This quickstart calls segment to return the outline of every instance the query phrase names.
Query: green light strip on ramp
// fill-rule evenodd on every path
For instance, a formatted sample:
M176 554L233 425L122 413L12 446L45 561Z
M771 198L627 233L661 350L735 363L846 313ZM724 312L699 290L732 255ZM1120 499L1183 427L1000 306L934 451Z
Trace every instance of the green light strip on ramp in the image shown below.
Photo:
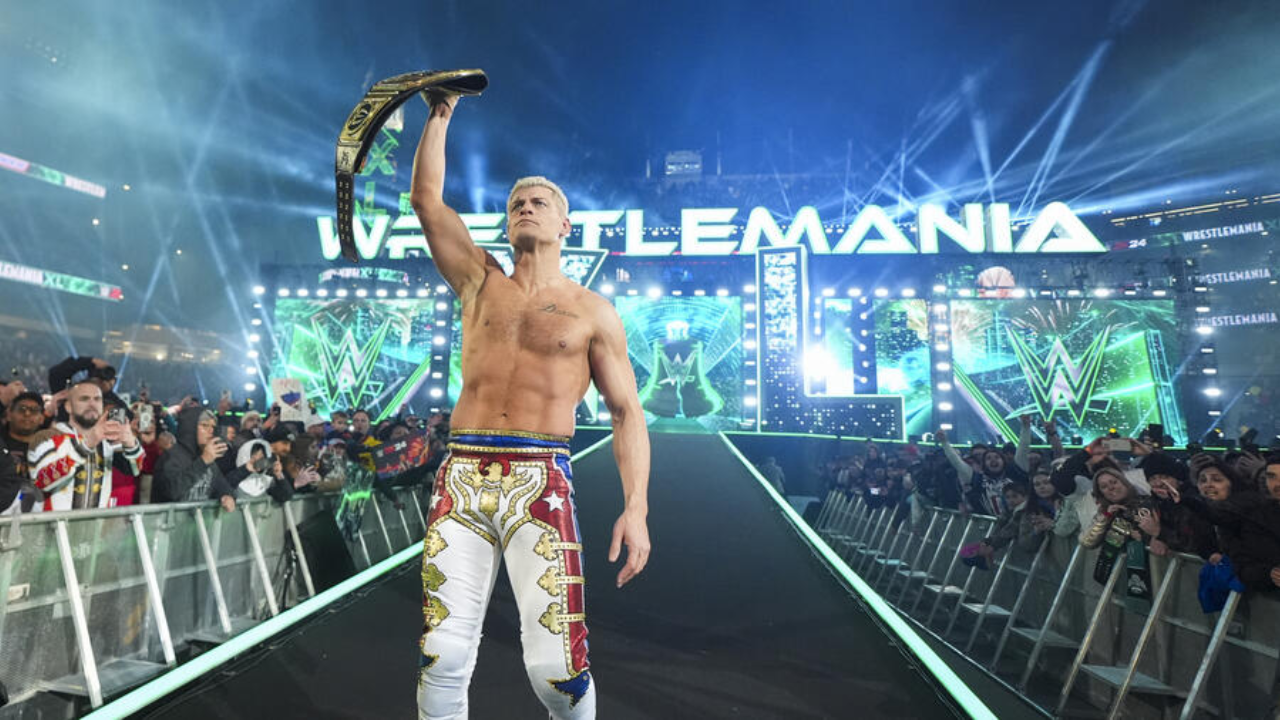
M859 576L832 550L755 468L722 431L719 436L728 448L777 503L788 519L802 536L859 595L866 604L913 654L970 717L985 720L997 717L890 605Z
M303 602L251 628L191 660L114 700L95 711L82 717L86 720L104 720L129 717L238 656L267 641L295 624L323 610L344 597L411 560L421 556L422 549L416 544L405 549ZM601 447L612 438L611 434L571 457L571 461L577 461Z

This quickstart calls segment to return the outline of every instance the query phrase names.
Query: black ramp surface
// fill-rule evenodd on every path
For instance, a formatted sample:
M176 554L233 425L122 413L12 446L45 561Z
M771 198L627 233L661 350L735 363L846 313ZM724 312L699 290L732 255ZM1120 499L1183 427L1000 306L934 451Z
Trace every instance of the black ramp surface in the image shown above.
M717 436L654 434L649 523L654 549L647 572L620 591L612 585L618 567L605 562L611 531L621 506L620 480L608 444L575 464L577 498L587 560L587 607L592 667L598 690L598 716L604 720L659 718L936 718L955 714L801 539L768 495ZM416 635L420 628L419 581L416 565L401 572L264 653L151 711L154 717L209 718L216 717L415 718ZM520 658L518 620L505 575L496 589L470 694L472 719L546 717L529 687Z

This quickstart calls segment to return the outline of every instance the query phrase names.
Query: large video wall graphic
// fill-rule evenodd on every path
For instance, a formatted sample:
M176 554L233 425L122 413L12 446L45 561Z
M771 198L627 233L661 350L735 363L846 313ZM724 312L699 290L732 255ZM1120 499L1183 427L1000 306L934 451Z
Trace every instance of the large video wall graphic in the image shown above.
M816 334L806 351L805 371L808 376L808 393L810 397L858 399L873 396L902 397L902 433L894 432L893 437L931 432L932 410L928 313L927 303L921 299L870 299L864 297L822 297L815 313Z
M623 322L642 404L648 415L719 430L758 424L763 429L899 438L928 432L944 421L953 424L953 436L970 440L1016 436L1020 414L1052 419L1063 437L1091 439L1112 429L1131 437L1156 422L1180 445L1188 438L1169 367L1179 357L1173 300L1092 299L958 299L950 301L950 349L932 346L929 302L918 298L815 297L812 330L804 330L804 289L765 273L761 275L760 315L753 296L618 296L614 302ZM321 416L337 409L365 407L379 416L454 404L461 381L458 305L452 298L332 300L281 297L275 304L273 377L299 377ZM935 414L935 365L950 360L950 410ZM580 408L579 422L604 420L605 409L592 389ZM765 253L765 261L796 261L799 254ZM799 279L804 262L785 266Z
M1174 391L1169 361L1177 358L1174 306L1171 300L956 300L951 302L952 359L956 392L954 432L961 437L1016 436L1019 415L1032 414L1038 421L1051 418L1064 438L1077 435L1087 441L1114 429L1125 437L1137 437L1148 424L1159 423L1179 445L1186 442L1186 430Z
M277 299L273 327L275 348L269 377L293 377L302 379L307 399L315 404L317 413L326 417L335 409L366 408L376 417L393 414L402 408L424 413L431 403L422 391L429 372L432 355L434 299L334 299Z
M737 427L743 419L744 376L743 369L743 307L740 297L685 297L671 296L655 299L625 296L616 298L615 303L626 332L628 347L639 388L641 403L646 412L661 418L690 419L707 428Z
M903 397L903 411L904 435L919 435L933 430L933 406L929 338L928 305L924 300L916 299L877 300L873 305L874 323L874 343L868 347L875 355L867 360L875 369L875 393L881 395L894 395Z

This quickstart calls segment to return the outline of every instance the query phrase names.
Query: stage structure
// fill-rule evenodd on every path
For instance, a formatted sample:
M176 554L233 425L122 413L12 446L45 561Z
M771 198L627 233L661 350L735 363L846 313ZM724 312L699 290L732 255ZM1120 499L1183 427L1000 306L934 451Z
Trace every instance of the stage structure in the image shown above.
M1085 215L1053 200L1013 218L1006 203L903 207L864 205L835 216L831 205L802 197L781 212L746 197L721 207L686 207L675 185L655 194L655 207L626 203L573 211L561 263L566 276L609 299L622 317L645 411L671 425L905 440L945 429L960 441L1014 439L1021 414L1054 421L1063 437L1088 440L1111 430L1133 436L1156 424L1177 443L1198 439L1231 405L1215 383L1220 360L1214 350L1274 323L1275 269L1264 245L1280 222L1270 214L1280 194L1121 217L1095 211ZM263 316L272 339L270 375L301 377L321 416L340 408L367 407L377 416L426 413L455 405L460 384L460 305L434 268L393 157L403 153L397 125L382 126L358 185L353 232L362 263L267 269ZM472 191L471 213L462 214L474 240L509 273L513 262L496 193ZM1191 251L1218 242L1250 248L1245 265L1227 256L1198 267ZM576 413L579 425L609 424L607 410L592 387ZM319 262L339 255L333 218L317 218ZM1206 228L1197 211L1238 213Z

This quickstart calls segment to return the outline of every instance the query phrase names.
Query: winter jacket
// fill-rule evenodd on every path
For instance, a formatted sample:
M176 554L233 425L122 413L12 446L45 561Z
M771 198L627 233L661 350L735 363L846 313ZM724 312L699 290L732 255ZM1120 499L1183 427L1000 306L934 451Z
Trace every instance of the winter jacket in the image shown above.
M126 448L104 441L91 448L84 445L78 432L68 423L56 423L52 427L35 435L32 439L28 456L35 486L45 495L43 509L48 511L105 507L110 507L113 467L134 478L139 474L139 463L143 454L141 444L136 442L132 448Z
M1018 506L1004 511L994 525L991 534L982 541L993 548L998 550L1012 544L1015 549L1023 553L1034 553L1038 548L1043 536L1032 524L1033 513L1027 512L1029 503L1025 502Z
M1162 528L1158 537L1171 551L1195 554L1205 559L1219 551L1218 539L1213 526L1206 518L1192 510L1188 505L1170 500L1156 498ZM1189 486L1185 486L1180 490L1184 498L1190 496L1198 497L1197 491Z
M233 494L234 490L215 463L206 463L201 455L202 450L197 441L198 424L205 408L192 407L181 410L178 415L176 442L156 463L152 490L152 503L205 500Z
M1248 512L1240 528L1240 544L1231 558L1237 570L1237 575L1249 590L1261 591L1277 589L1270 576L1272 569L1280 566L1280 500L1264 499Z
M1243 536L1244 530L1249 518L1259 506L1265 503L1265 499L1252 492L1234 492L1224 501L1209 501L1197 493L1184 495L1180 503L1192 512L1212 523L1216 532L1216 551L1227 555L1234 560L1247 544Z
M249 466L250 458L255 447L261 447L269 460L274 457L269 445L265 440L252 439L241 446L235 455L236 468L226 475L227 483L234 489L236 498L254 498L266 494L278 502L286 502L292 498L294 491L292 484L285 478L276 478L267 473L259 473Z
M24 484L24 479L18 471L18 466L7 447L0 443L0 512L6 512L13 506Z

